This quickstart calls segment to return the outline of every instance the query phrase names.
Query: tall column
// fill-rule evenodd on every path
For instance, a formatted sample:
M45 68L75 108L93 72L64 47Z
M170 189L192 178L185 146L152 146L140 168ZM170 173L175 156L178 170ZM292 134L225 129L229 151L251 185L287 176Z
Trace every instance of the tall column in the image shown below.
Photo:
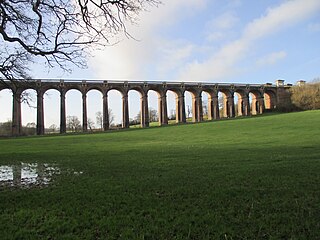
M82 95L82 110L83 116L82 120L83 122L82 126L83 128L83 132L87 132L88 128L87 110L87 97L86 92L83 92Z
M202 122L203 120L203 112L202 101L202 97L200 92L197 97L197 122Z
M250 107L249 96L247 95L246 94L243 98L243 108L244 110L243 115L245 116L249 116L250 114Z
M232 93L228 98L228 104L229 112L229 116L227 116L231 118L235 117L235 111L234 100L234 96Z
M19 90L17 90L13 92L13 102L12 121L12 135L14 136L18 136L22 134L22 130L21 115L21 91Z
M159 125L161 126L163 121L162 118L163 120L162 105L162 99L160 94L159 93L158 100L158 105L159 119Z
M258 105L257 102L258 102L256 97L253 93L252 97L251 106L251 114L253 115L257 115L258 111L257 106Z
M219 106L218 95L214 95L212 99L213 99L213 119L217 120L218 119L220 118L220 111Z
M258 110L259 114L263 114L265 108L264 103L264 97L262 96L258 99L259 103L259 109Z
M106 131L108 130L110 126L109 125L109 119L108 102L108 92L104 92L106 93L103 93L103 130Z
M176 104L175 113L176 123L179 123L180 115L180 96L179 98L178 94L176 94L175 103L176 103L175 106Z
M192 122L196 122L197 121L198 109L198 104L197 100L198 100L196 96L193 93L192 95Z
M148 97L146 92L141 98L140 100L141 104L141 127L149 127L149 116L148 101Z
M43 98L43 94L42 90L38 90L37 93L37 135L43 135L45 131L44 124L44 113Z
M126 91L124 94L123 92L122 103L122 127L125 128L129 128L129 113L128 98L128 94Z
M228 98L225 96L223 98L223 117L230 117L230 111Z
M184 123L186 122L186 118L185 105L185 98L184 93L183 91L179 97L179 122Z
M210 94L208 98L208 120L210 121L214 119L214 116L213 107L214 109L213 104L213 98L211 94Z
M167 106L166 92L162 93L159 97L158 103L159 105L159 121L160 125L167 125L168 123Z
M241 96L239 95L237 102L237 115L239 116L243 116L244 114L244 106L242 94ZM235 113L236 115L236 112Z
M66 92L63 90L61 90L60 93L60 133L66 133L66 113L65 100L65 96Z

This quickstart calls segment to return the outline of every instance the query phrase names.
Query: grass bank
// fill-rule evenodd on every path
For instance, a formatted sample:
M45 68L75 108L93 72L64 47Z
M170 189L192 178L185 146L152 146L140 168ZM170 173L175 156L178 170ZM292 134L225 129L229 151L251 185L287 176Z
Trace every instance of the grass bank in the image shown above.
M52 184L42 188L11 188L0 186L0 227L1 239L281 239L319 239L320 217L320 110L252 118L136 130L84 135L32 137L0 140L0 165L13 165L21 162L57 164L62 171ZM84 173L80 175L70 174L66 169Z

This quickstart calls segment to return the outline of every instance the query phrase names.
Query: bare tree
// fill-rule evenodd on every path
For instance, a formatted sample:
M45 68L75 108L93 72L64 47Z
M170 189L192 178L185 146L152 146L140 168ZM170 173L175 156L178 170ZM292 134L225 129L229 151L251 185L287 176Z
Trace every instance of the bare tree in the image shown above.
M204 116L208 116L208 102L206 101L202 101L203 114Z
M158 120L158 115L157 110L153 109L154 108L149 108L149 122L157 122ZM140 123L141 121L141 111L139 111L134 119L136 123Z
M187 118L189 118L192 112L192 110L188 104L187 106Z
M99 112L96 112L96 122L98 126L99 126L102 131L103 129L103 115L101 111L97 111ZM110 126L112 126L114 122L114 115L111 108L108 108L109 125Z
M139 111L134 119L135 123L138 124L141 122L141 111Z
M149 108L149 121L152 122L157 122L158 120L158 114L157 110L153 109L154 108Z
M120 33L124 33L126 37L131 37L126 28L127 24L131 24L136 22L140 12L146 10L148 6L159 5L159 0L75 0L0 0L0 42L1 46L0 55L0 72L5 79L13 80L22 79L26 80L30 78L28 64L33 61L38 57L44 60L47 66L52 67L57 66L66 71L71 71L72 64L78 67L85 67L87 56L93 48L104 46L112 44L111 39Z
M81 129L81 125L80 121L77 116L67 116L67 127L69 131L76 132L80 130Z
M99 112L96 112L96 122L98 126L99 126L102 131L103 129L103 115L101 111L97 111Z
M175 109L171 109L169 119L171 120L175 120L176 118L176 110Z
M91 132L92 130L93 132L93 128L95 127L94 121L90 118L88 118L87 123L87 125Z

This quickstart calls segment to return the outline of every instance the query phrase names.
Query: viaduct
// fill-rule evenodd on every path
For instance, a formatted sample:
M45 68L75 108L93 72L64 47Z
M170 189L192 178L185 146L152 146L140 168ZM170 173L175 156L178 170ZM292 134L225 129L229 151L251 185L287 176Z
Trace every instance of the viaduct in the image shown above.
M72 89L80 91L82 95L82 123L83 131L86 132L88 128L87 121L87 93L91 90L97 90L101 92L103 97L103 128L106 132L109 128L108 103L108 91L113 90L118 90L122 95L122 128L129 128L129 118L128 93L131 89L140 92L141 120L141 127L149 127L148 95L148 91L152 90L158 93L158 104L159 124L164 125L168 124L167 102L167 91L171 91L175 93L176 99L176 123L186 123L185 98L185 91L191 92L192 100L193 122L203 122L202 92L208 93L208 120L215 120L224 117L230 118L235 117L235 105L239 116L245 116L261 114L267 109L271 110L277 108L289 100L290 95L288 90L293 85L289 84L285 85L283 80L277 80L275 84L268 83L264 84L233 84L211 83L179 82L129 81L86 81L56 80L8 81L2 80L0 83L0 90L7 89L11 90L13 95L12 126L12 135L17 136L22 134L21 109L21 97L24 90L31 89L37 91L37 113L36 134L41 135L45 134L44 119L44 104L43 98L46 91L54 89L60 92L60 133L66 133L66 108L65 97L67 92ZM218 93L221 92L223 97L223 112L221 115L219 110ZM238 97L236 106L234 100L235 93ZM249 102L249 93L252 96Z

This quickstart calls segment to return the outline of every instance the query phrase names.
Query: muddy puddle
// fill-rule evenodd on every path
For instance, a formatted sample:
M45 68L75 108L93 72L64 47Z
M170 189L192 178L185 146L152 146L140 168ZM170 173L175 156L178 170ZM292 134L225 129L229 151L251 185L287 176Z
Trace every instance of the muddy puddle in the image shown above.
M4 165L0 166L0 186L17 187L25 187L46 186L53 182L55 176L61 174L61 170L57 165L53 164L24 163L16 165ZM81 172L72 172L72 173L78 175L83 173Z

